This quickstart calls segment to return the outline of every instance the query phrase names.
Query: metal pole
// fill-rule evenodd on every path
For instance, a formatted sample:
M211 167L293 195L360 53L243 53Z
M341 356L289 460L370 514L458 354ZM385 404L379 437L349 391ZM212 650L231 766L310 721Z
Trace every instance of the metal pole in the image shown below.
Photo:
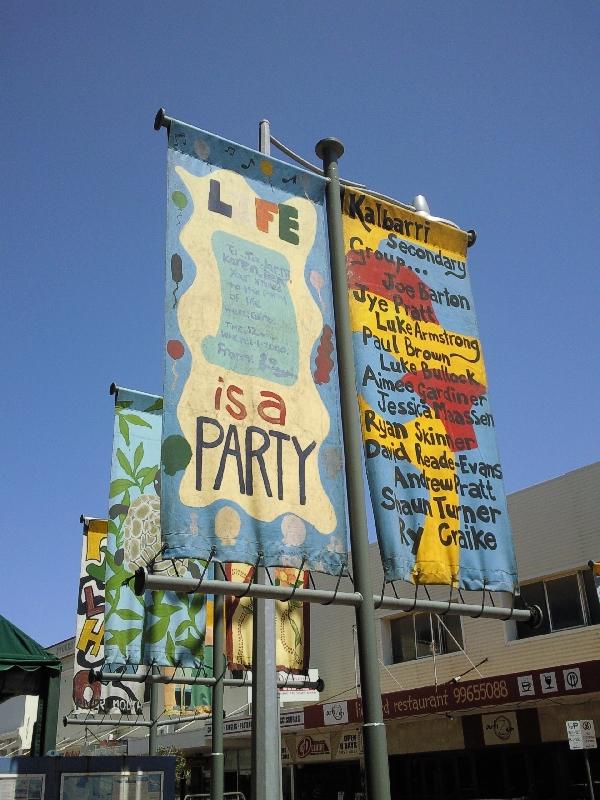
M355 373L352 347L340 195L340 185L337 161L344 151L343 145L335 138L320 140L316 146L316 155L323 160L324 174L330 179L326 189L327 213L336 332L336 339L341 400L341 412L343 429L351 548L355 589L362 595L363 601L356 609L356 619L360 669L363 713L363 733L367 794L368 800L390 800L389 768L385 725L383 719L375 633L373 592L371 581L366 511L361 471L362 443L355 384Z
M63 716L63 726L71 725L91 727L106 727L110 728L119 727L144 727L151 728L155 724L151 721L143 720L123 720L121 719L105 721L99 721L89 718L80 719Z
M252 790L252 800L279 800L281 796L281 751L275 649L275 600L253 598L252 706L252 746L251 750ZM266 155L270 155L270 128L268 120L262 120L259 124L259 151ZM260 567L255 582L260 585L266 584L265 569Z
M503 621L511 620L531 624L534 628L540 625L542 618L539 606L531 606L525 609L517 609L499 606L441 600L420 599L407 597L379 596L373 595L372 600L374 607L387 610L411 612L427 611L433 613L495 619ZM205 580L200 584L194 579L172 577L160 575L150 575L141 569L136 572L135 581L135 594L143 594L145 590L169 590L181 593L225 594L235 596L245 596L274 599L284 602L290 598L290 591L286 587L266 585L255 583L250 586L237 582ZM314 589L296 589L293 597L300 602L323 603L356 607L362 603L363 597L360 592L348 592Z
M157 730L155 722L158 717L159 695L159 684L155 683L150 683L150 706L149 713L151 724L149 727L149 755L152 756L156 755L157 747Z
M485 594L480 604L440 600L423 599L385 595L373 595L374 608L411 613L424 611L446 615L471 616L475 618L484 618L527 623L533 628L539 627L543 618L541 610L538 606L529 606L525 609L517 609L511 607L484 605ZM190 579L148 574L141 568L135 573L135 593L141 595L146 591L167 590L183 593L220 594L278 600L284 602L290 599L289 588L255 583L251 585L237 582L204 580L199 584L195 579ZM362 603L362 594L358 592L348 592L313 589L295 589L294 598L302 602L340 605L356 607ZM110 679L124 679L121 674ZM124 680L136 680L133 676Z
M590 800L595 800L595 794L593 784L592 776L589 761L589 757L587 749L584 749L584 756L588 785L589 792L589 796Z
M214 599L213 646L213 668L215 679L212 692L212 736L210 800L223 800L224 782L223 714L223 682L226 666L224 651L225 637L225 595L216 595ZM217 562L215 568L216 573L221 572L223 579L225 576L221 564Z
M96 672L98 680L109 682L114 681L133 683L192 685L214 686L217 680L215 677L167 676L163 674L147 675L131 675L123 679L123 673L108 673ZM323 680L320 678L315 681L294 679L277 681L278 688L297 689L315 689L319 692L323 691L325 685ZM252 678L245 678L239 679L225 678L220 682L227 687L237 687L252 686Z

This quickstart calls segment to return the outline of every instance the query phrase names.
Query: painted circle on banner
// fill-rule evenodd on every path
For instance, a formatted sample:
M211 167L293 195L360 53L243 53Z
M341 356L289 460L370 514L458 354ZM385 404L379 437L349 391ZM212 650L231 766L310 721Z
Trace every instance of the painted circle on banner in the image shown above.
M169 340L166 347L168 353L173 359L177 360L181 358L184 354L185 350L184 345L178 340Z
M273 172L273 166L269 161L263 160L260 165L260 169L265 176L272 176Z
M199 138L194 141L194 150L197 155L202 159L206 160L210 153L210 148L206 142Z
M293 514L286 514L283 518L281 525L284 543L289 546L297 546L303 543L306 537L306 527L304 521L295 515Z
M234 545L240 531L241 525L241 520L237 511L231 507L225 506L218 511L215 517L215 531L218 537L224 545L229 546Z
M187 199L184 193L180 191L174 191L171 196L172 201L178 209L183 210L187 205Z

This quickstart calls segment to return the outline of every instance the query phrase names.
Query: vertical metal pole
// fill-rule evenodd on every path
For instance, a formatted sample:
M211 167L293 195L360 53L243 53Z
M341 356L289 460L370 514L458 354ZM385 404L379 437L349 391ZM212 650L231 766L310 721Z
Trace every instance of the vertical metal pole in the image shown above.
M213 633L213 668L215 680L212 691L212 739L210 800L223 800L224 784L223 712L223 680L225 676L226 663L224 654L225 632L225 595L214 595ZM217 580L226 579L221 563L215 562L215 576Z
M356 393L350 317L349 313L339 176L337 160L345 152L342 143L332 137L319 141L316 147L316 155L323 160L324 173L330 179L326 191L328 228L330 249L338 363L340 380L341 410L344 440L351 549L355 590L362 594L363 602L356 609L356 619L363 713L363 735L367 792L368 800L390 800L389 768L385 725L383 719L375 631L373 591L370 572L367 521L361 468L362 452L362 441Z
M160 685L157 683L150 683L150 707L149 712L150 720L153 724L149 729L149 755L152 756L156 755L157 749L157 728L155 723L159 715L158 707L159 705L159 697Z
M252 777L251 782L253 800L280 800L282 793L280 722L279 715L275 649L275 601L254 598L253 602L252 705L252 740L251 761ZM262 120L259 125L259 151L266 155L270 155L270 128L268 120ZM266 576L265 569L260 567L255 582L265 583Z
M589 761L589 757L587 749L584 749L584 753L585 765L587 777L589 792L589 796L590 800L595 800L595 795L590 765Z

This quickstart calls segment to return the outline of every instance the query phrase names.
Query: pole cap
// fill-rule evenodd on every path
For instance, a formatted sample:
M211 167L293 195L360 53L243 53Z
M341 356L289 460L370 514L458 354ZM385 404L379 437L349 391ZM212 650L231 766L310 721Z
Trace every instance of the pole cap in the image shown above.
M135 572L134 579L134 591L137 596L143 595L145 590L145 583L146 573L143 567L139 567Z
M316 155L322 160L325 160L325 155L329 152L336 159L342 156L344 152L344 146L340 140L334 137L328 137L323 139L322 139L316 144L315 151Z
M543 613L541 609L538 605L527 606L531 613L531 618L529 622L529 626L533 629L536 629L540 627L543 621Z
M155 116L154 125L154 130L158 131L162 127L169 129L170 125L170 118L166 115L165 108L161 107L157 112Z

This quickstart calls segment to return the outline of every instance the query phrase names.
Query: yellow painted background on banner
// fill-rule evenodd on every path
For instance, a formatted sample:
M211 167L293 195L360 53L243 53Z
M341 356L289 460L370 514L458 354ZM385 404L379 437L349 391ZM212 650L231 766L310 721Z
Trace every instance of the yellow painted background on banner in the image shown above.
M282 429L288 436L296 435L301 442L317 441L315 451L306 462L306 494L311 503L302 504L297 494L293 497L288 493L284 510L310 522L322 534L331 534L339 524L332 504L322 484L318 467L320 446L329 433L330 419L312 378L311 348L322 332L323 317L306 284L304 273L307 257L315 241L317 218L314 204L307 200L292 197L286 204L297 209L300 240L296 245L280 240L276 226L271 226L267 232L257 230L255 222L255 202L258 197L244 178L228 170L219 170L199 178L178 166L177 172L193 199L194 213L182 230L181 242L198 266L197 277L179 302L177 313L180 329L191 351L192 362L190 374L181 396L177 411L180 426L188 442L196 441L197 417L205 415L221 422L227 428L234 420L241 440L247 428L258 423L254 411L262 401L261 392L267 391L279 395L285 401L286 421ZM263 248L269 248L286 259L290 270L289 290L298 326L299 354L298 379L290 386L249 375L234 374L243 394L243 403L251 412L242 420L231 418L225 408L215 408L215 391L223 385L224 367L206 360L202 343L218 335L221 317L220 274L212 244L212 236L218 232L226 233ZM221 453L217 447L203 452L203 471L208 477L200 493L196 488L196 453L184 472L180 488L180 501L190 507L205 507L218 500L232 499L256 520L273 521L282 514L282 503L274 496L241 494L236 469L226 468L220 490L214 490L212 484L219 467ZM210 183L220 182L222 197L235 198L236 212L232 218L219 214L201 213L208 205ZM225 542L236 538L238 525L236 512L229 512L235 521L223 514L216 520L216 534ZM291 482L298 477L298 459L292 445L282 448L283 480ZM264 454L267 474L277 475L278 448L270 447Z
M416 214L364 195L370 207L379 206L377 219L402 217L403 232L396 232L397 239L413 239L416 246L439 252L450 259L466 261L467 233L446 224L428 221ZM409 435L402 443L413 466L430 478L454 480L455 471L441 466L455 455L447 444L447 431L441 419L421 416L408 423L402 423ZM437 529L443 518L437 503L431 503L432 513L426 516L413 570L413 579L420 584L456 584L460 563L460 548L456 542L447 547L441 544ZM398 339L407 337L414 348L426 349L429 338L443 335L445 329L435 322L415 321L403 306L388 302L386 312L377 307L369 311L368 303L357 303L350 288L349 297L352 331L361 333L364 325L379 334L379 326L390 322L391 330L398 325L396 317L405 324L408 331L398 335ZM377 250L382 241L395 231L365 221L372 229L368 232L359 217L352 218L349 214L351 206L351 190L346 190L344 195L343 218L345 250ZM453 374L466 376L468 368L479 384L487 385L483 360L472 363L474 337L460 336L465 340L462 346L436 341L435 350L444 357L444 363ZM388 448L391 438L386 432L386 420L372 409L375 420L368 436ZM420 441L421 453L419 463L415 455L416 435L424 430L431 434L435 444ZM449 506L458 507L460 500L454 489L446 492L446 501ZM365 438L364 412L368 407L363 398L359 397L361 424ZM399 360L405 353L392 347L385 356ZM439 465L433 469L426 463ZM396 377L403 373L394 373Z
M275 602L276 651L276 664L278 670L292 672L307 672L308 668L309 640L309 631L305 622L309 611L302 602L292 600L288 602ZM226 617L227 621L226 640L227 660L230 668L237 669L252 668L253 628L252 598L244 597L234 606L234 598L227 597ZM308 574L304 571L299 575L298 570L291 568L274 568L275 583L289 588L291 594L295 581L301 588L308 585ZM232 563L226 566L229 579L235 582L247 583L250 579L253 567L243 564Z

